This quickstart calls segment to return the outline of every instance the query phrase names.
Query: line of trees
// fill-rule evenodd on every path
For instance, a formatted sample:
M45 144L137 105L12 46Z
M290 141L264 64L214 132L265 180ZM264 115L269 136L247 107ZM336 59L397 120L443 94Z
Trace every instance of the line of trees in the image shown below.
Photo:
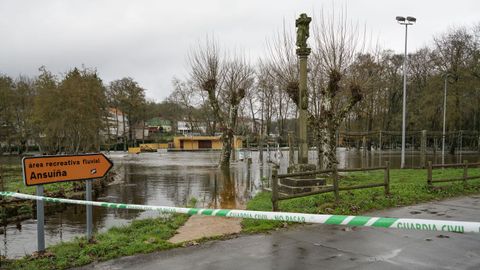
M431 45L418 50L408 55L407 80L407 130L441 130L443 123L443 104L445 79L447 83L447 130L480 130L480 124L480 23L470 27L461 27L453 28L442 34L435 36ZM355 64L355 68L360 75L368 79L365 91L365 100L351 113L346 125L346 129L367 131L376 130L400 130L401 125L402 81L402 74L403 55L394 54L390 49L374 53L359 55Z
M65 73L61 78L54 75L44 67L41 67L39 76L35 78L21 76L14 80L7 76L0 76L0 148L21 153L28 150L29 142L35 142L39 147L41 152L52 154L59 153L74 153L98 151L102 145L117 144L119 139L126 146L135 144L135 126L148 118L147 107L154 103L145 101L145 91L132 78L125 78L111 82L107 87L94 69L74 68ZM118 124L108 120L109 115L108 108L116 108L115 112L124 112L123 117L124 129L129 133L119 134L109 134L111 125L119 126Z
M335 133L341 129L350 131L400 130L401 124L403 80L403 54L397 54L390 50L375 49L367 51L365 30L347 21L346 16L330 16L323 14L313 22L312 54L309 59L308 91L310 138L309 143L317 146L320 167L335 168ZM177 104L187 112L189 123L204 123L209 126L209 133L222 132L227 137L226 132L245 135L257 141L270 134L276 134L285 140L288 133L297 131L295 121L301 101L298 100L298 64L295 48L294 36L286 27L277 36L268 43L268 52L254 65L248 64L248 75L237 84L231 84L232 76L244 72L243 56L235 55L234 59L243 59L235 65L228 65L226 61L219 59L226 53L220 53L217 42L209 40L192 51L190 59L191 75L183 80L176 78L174 91L168 100ZM480 130L480 23L470 27L456 27L434 37L430 45L409 54L408 58L407 130L442 130L443 94L445 78L448 86L447 105L447 130ZM238 117L235 121L228 116ZM228 88L229 83L236 87Z

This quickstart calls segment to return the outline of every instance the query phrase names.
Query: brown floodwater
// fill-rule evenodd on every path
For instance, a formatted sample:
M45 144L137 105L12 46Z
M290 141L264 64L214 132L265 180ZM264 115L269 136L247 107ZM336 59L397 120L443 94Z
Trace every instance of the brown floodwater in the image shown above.
M114 170L117 174L116 179L94 200L120 203L168 206L186 206L193 197L197 200L197 207L210 208L240 208L262 188L262 178L269 178L271 171L269 160L280 165L280 173L285 173L288 165L288 151L264 151L264 162L259 162L259 152L237 152L237 158L251 156L253 163L249 165L243 161L233 162L230 172L226 173L217 168L220 152L160 152L135 155L118 152L107 154L114 164ZM60 212L45 217L45 238L47 246L72 239L85 234L85 206L72 206ZM4 228L4 233L0 235L0 255L13 258L30 254L36 250L36 220L30 219L21 222L21 227L11 223ZM400 153L393 151L372 151L364 154L360 151L340 148L337 153L340 168L348 168L369 167L382 165L388 160L393 168L398 168L400 164ZM93 207L94 228L98 233L114 226L128 224L131 220L159 216L157 212ZM457 162L466 159L472 162L480 161L480 154L474 152L446 156L446 163ZM415 167L419 165L420 157L418 152L407 151L406 166ZM0 163L20 163L20 159L13 157L0 157ZM428 159L437 163L441 162L441 155L429 155ZM315 151L309 151L309 163L315 163Z

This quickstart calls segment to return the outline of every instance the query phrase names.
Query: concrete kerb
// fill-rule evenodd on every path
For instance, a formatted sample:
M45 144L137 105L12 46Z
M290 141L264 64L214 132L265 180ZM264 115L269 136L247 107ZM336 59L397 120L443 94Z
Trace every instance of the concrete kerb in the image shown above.
M420 230L465 233L480 233L480 222L455 221L400 218L357 216L335 215L310 214L282 212L252 211L248 210L192 208L127 204L78 200L40 196L11 192L1 191L0 196L13 197L21 199L34 200L39 200L56 203L64 203L82 205L88 205L111 208L157 211L163 213L178 213L192 215L221 216L224 217L243 218L304 223L311 223L337 225L375 227L395 229Z

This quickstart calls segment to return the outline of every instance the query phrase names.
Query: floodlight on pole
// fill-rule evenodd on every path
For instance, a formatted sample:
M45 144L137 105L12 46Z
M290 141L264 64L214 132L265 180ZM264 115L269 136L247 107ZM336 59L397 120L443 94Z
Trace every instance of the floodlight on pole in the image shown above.
M415 17L407 16L406 18L402 16L397 16L396 19L399 24L404 25L405 25L405 50L404 54L403 75L403 100L402 123L402 139L401 162L401 168L403 169L405 166L405 154L406 120L406 83L407 55L407 41L408 25L412 25L416 22L416 18Z
M446 164L445 163L445 146L446 128L446 112L447 94L447 82L449 74L445 74L444 87L444 93L443 120L443 124L442 143L442 165Z

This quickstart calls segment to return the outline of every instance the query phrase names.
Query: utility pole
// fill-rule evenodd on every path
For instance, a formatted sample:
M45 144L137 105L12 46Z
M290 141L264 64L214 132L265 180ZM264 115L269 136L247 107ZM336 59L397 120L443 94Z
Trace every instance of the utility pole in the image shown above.
M446 110L447 92L447 82L448 74L445 75L444 88L444 97L443 116L443 124L442 143L442 165L446 164L445 163L445 146L446 128Z

